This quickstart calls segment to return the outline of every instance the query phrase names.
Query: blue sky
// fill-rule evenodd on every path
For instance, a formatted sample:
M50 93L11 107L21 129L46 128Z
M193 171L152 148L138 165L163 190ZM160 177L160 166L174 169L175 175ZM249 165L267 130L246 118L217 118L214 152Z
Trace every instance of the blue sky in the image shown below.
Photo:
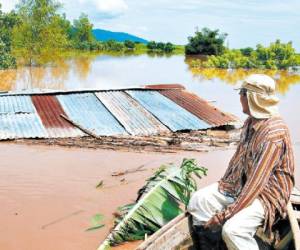
M62 12L65 12L70 20L78 17L81 12L87 13L95 28L99 28L130 33L146 39L166 42L169 41L178 44L186 44L188 36L193 35L196 27L208 27L212 29L218 29L224 32L228 33L228 42L230 48L237 48L251 46L253 47L259 43L266 45L278 38L284 42L292 41L295 48L300 52L300 0L263 0L247 0L249 1L239 0L232 1L226 0L132 0L60 0L63 4ZM4 11L11 10L17 2L17 0L0 0Z

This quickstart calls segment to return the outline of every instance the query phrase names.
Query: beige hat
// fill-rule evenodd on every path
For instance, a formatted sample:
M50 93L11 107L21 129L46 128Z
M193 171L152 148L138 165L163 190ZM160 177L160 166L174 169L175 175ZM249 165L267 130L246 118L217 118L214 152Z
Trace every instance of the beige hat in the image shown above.
M270 77L264 74L252 74L246 78L241 87L242 88L247 89L247 96L249 108L251 115L252 116L258 119L263 119L268 118L279 115L278 109L277 105L279 101L275 94L275 88L276 84L274 80Z

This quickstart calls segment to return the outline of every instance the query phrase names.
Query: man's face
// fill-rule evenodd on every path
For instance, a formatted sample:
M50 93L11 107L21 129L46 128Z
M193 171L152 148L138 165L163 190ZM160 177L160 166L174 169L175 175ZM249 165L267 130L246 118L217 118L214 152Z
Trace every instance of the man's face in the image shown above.
M247 89L242 88L240 91L240 100L242 107L243 113L244 113L250 116L250 114L251 116L249 107L248 103L247 94Z

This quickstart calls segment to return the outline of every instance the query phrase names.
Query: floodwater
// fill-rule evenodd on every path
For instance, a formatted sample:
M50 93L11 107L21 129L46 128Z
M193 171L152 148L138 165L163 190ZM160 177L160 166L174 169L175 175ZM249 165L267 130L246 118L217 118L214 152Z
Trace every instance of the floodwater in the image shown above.
M135 199L137 190L143 185L146 178L163 163L172 162L179 163L183 157L195 157L200 164L209 168L208 176L201 181L201 187L218 180L224 172L233 151L215 151L207 153L196 153L184 152L173 154L123 152L86 149L70 149L54 146L31 146L2 142L0 146L0 201L2 205L0 217L0 249L28 249L33 250L44 249L48 250L57 249L95 249L104 238L112 224L113 214L117 207L131 202ZM168 83L181 83L189 90L212 102L223 110L233 113L242 119L246 118L240 111L239 98L234 88L249 72L244 70L234 71L208 69L204 70L190 68L190 61L179 55L167 57L143 55L133 56L83 54L75 57L57 61L56 66L40 67L20 67L16 70L0 71L0 91L42 88L53 89L97 89L120 88L147 84ZM300 175L300 135L299 131L300 117L297 113L300 103L300 75L286 72L269 71L268 73L278 80L278 94L281 100L280 111L290 128L296 157L296 180L299 187ZM103 214L105 227L95 231L86 232L92 216L98 213ZM117 177L111 177L112 172L135 168L145 164L144 171ZM102 179L104 184L100 189L94 188Z
M207 177L200 182L202 186L217 180L221 176L231 151L216 151L218 157L212 157L212 153L203 154L182 152L177 154L133 153L113 151L80 149L68 149L60 147L32 146L9 144L0 144L0 155L1 159L0 170L0 200L2 205L0 217L0 249L20 249L24 250L41 249L47 250L82 249L96 249L109 231L113 218L112 214L119 206L133 202L136 197L137 190L143 185L145 180L163 163L174 163L179 164L184 157L195 157L201 164L215 170L210 171ZM103 214L105 227L98 230L88 232L84 231L90 226L90 218L97 213ZM112 172L138 168L141 164L145 166L144 171L116 177L111 176ZM103 180L103 187L96 189L96 185Z

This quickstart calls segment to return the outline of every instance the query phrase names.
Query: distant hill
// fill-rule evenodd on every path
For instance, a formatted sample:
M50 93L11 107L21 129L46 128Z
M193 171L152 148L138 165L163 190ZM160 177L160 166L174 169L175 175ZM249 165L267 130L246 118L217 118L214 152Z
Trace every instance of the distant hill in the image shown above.
M95 29L92 31L96 39L99 41L115 40L120 42L124 42L126 40L130 40L134 42L147 43L149 42L146 40L130 34L121 32L114 32L106 30L99 29Z

